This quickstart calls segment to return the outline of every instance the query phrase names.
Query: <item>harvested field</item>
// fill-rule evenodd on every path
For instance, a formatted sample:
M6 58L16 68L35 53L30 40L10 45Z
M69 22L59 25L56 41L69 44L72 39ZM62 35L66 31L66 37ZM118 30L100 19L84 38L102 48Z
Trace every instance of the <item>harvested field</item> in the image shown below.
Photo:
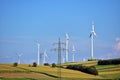
M0 77L9 78L32 78L36 79L45 78L51 78L48 76L43 74L35 73L0 73Z

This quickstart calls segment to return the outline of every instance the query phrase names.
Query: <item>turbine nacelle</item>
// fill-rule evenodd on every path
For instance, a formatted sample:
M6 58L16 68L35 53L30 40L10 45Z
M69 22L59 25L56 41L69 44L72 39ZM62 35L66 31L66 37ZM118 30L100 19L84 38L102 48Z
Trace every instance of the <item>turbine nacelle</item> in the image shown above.
M24 54L20 53L22 54L18 54L16 53L17 56L20 57Z
M94 22L92 22L92 29L90 35L90 39L91 37L92 36L96 36L96 34L94 30Z

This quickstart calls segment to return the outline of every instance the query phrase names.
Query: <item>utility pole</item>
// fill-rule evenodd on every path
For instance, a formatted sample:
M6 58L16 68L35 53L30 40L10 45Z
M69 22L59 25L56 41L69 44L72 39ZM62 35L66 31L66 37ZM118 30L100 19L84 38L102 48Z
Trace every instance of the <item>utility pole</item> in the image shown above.
M63 43L59 40L61 39L59 37L58 43L53 43L58 45L58 48L53 49L54 51L58 51L58 79L61 80L61 52L63 49L63 51L67 49L61 48L61 47L62 44L66 44L64 43Z

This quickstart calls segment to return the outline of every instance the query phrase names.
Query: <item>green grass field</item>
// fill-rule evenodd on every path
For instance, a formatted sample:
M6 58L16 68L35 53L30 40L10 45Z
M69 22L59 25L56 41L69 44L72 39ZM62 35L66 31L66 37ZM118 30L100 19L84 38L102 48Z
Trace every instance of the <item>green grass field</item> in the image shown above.
M50 66L42 66L34 67L30 67L26 64L22 64L17 66L18 67L13 67L12 64L0 64L0 79L3 80L17 80L15 79L20 80L58 80L57 76L58 68L53 68ZM61 77L62 75L62 80L116 80L120 79L120 65L105 65L99 66L97 65L97 61L89 61L87 62L82 62L70 63L62 64L63 67L64 65L64 67L68 65L75 64L81 64L87 66L96 66L97 71L98 69L99 75L100 76L96 76L88 74L78 71L66 69L62 68L61 70L62 74Z
M120 65L103 65L101 66L96 66L96 68L98 71L100 76L105 78L116 79L120 79Z

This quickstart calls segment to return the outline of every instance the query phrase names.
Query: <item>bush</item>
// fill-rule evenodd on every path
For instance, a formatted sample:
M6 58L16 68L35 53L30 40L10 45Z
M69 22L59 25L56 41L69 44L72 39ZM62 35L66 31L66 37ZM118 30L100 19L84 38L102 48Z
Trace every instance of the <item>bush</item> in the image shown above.
M49 64L48 63L44 63L44 66L49 66Z
M18 63L16 62L14 63L13 64L14 67L18 66Z
M90 66L92 67L87 67L86 70L87 72L94 75L98 75L98 72L94 66Z
M28 66L31 67L30 63Z
M56 67L56 64L54 63L52 63L52 67Z
M37 67L37 63L35 62L34 61L32 67Z
M98 65L107 65L116 64L120 64L120 59L113 59L109 60L100 60L98 61Z
M89 67L80 65L69 65L68 64L67 69L77 70L80 71L91 74L96 75L98 75L98 72L94 66Z

